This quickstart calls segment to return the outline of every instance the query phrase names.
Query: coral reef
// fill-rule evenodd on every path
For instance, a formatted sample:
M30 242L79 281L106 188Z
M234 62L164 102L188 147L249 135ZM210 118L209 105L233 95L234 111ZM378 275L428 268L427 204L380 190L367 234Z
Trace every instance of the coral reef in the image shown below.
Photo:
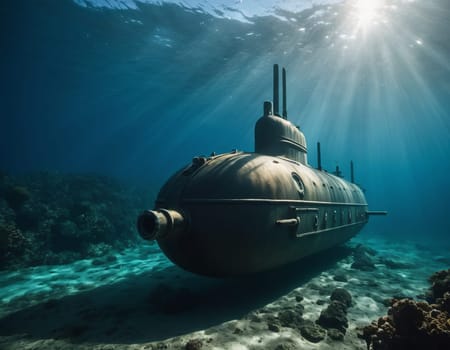
M433 283L430 294L433 296L433 303L422 302L409 299L392 299L391 306L388 311L388 315L380 318L362 329L361 337L366 340L368 350L425 349L442 350L450 348L450 293L449 276L450 270L434 273L429 280Z
M47 264L60 264L87 257L99 257L112 251L133 245L137 242L135 223L136 216L146 203L140 191L126 187L111 179L103 176L48 173L35 173L17 177L3 174L0 178L0 269Z
M30 197L30 194L27 188L22 186L9 186L11 187L7 187L4 191L4 197L9 206L15 211L18 211L23 205Z
M190 339L186 344L185 349L188 350L199 350L203 347L203 343L201 339Z
M316 343L322 341L326 336L327 332L324 328L317 324L311 321L304 321L302 325L299 328L300 332L303 337L311 342Z
M345 334L346 330L348 326L348 322L346 314L346 310L345 306L341 303L337 301L332 301L321 313L317 322L321 326L328 329L336 329Z
M342 288L336 288L332 293L330 297L330 300L334 300L339 302L343 304L346 308L350 307L352 304L352 299L351 295L346 289Z
M450 269L439 271L432 275L429 279L429 281L432 285L429 292L428 297L429 301L433 303L439 298L443 298L445 293L450 291Z
M29 246L29 243L20 230L13 224L0 224L0 266L6 262L9 262L10 265L20 265L21 261L20 260L21 257L26 251Z
M352 298L350 293L346 289L340 288L336 288L332 293L330 297L331 302L321 313L316 323L326 329L327 329L329 337L335 340L342 340L348 327L347 310L352 304Z
M268 329L273 332L281 332L283 327L295 329L306 339L310 342L317 343L323 340L328 336L331 340L343 341L348 325L347 310L352 304L352 298L349 292L342 288L335 288L331 292L329 305L323 309L319 317L315 322L303 318L304 306L300 303L304 298L300 295L296 295L295 298L296 303L287 308L279 309L275 317L272 310L267 313L263 308L257 312L252 312L247 318L254 322L258 322L266 321Z

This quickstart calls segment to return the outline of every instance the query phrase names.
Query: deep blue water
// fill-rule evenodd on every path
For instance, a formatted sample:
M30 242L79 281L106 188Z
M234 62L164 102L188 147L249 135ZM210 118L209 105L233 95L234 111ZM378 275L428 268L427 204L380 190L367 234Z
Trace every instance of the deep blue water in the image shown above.
M244 17L234 10L227 14L180 6L175 3L156 5L137 2L137 9L121 9L79 5L92 2L65 0L5 0L0 3L0 87L0 169L13 173L46 170L68 172L97 172L158 189L170 175L196 155L227 152L235 148L253 152L253 127L262 112L262 102L272 98L272 63L279 63L288 69L288 118L299 125L307 138L310 164L316 166L316 142L321 141L323 166L332 172L338 163L348 179L350 159L355 162L356 181L365 189L370 208L389 210L388 218L372 218L364 232L380 233L399 239L427 240L442 245L449 244L448 216L450 205L450 82L450 7L447 1L387 1L367 14L351 2L330 1L331 5L318 6L298 12L268 9L261 17L247 9ZM237 19L227 18L230 13L238 14ZM227 1L232 5L239 9L239 2Z

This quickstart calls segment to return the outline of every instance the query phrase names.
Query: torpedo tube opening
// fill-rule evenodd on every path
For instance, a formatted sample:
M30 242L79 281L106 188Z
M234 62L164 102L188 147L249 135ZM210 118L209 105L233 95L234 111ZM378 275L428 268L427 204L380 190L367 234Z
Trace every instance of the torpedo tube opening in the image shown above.
M181 232L186 229L186 219L180 212L173 210L160 209L158 210L146 210L138 217L137 226L138 231L141 237L146 240L154 240L162 238L168 235Z

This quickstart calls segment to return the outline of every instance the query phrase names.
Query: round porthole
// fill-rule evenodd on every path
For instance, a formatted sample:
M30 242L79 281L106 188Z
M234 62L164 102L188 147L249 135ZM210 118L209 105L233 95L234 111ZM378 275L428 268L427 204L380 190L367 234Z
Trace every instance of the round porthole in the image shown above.
M300 197L300 199L302 199L304 198L305 190L304 185L299 175L295 173L292 173L292 178L296 189Z

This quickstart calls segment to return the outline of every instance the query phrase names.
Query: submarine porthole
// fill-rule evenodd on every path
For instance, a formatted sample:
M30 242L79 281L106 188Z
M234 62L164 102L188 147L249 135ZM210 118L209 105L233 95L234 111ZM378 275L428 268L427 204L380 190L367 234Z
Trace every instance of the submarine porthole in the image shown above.
M297 191L301 199L303 199L305 190L304 185L300 177L297 173L292 173L292 178Z

